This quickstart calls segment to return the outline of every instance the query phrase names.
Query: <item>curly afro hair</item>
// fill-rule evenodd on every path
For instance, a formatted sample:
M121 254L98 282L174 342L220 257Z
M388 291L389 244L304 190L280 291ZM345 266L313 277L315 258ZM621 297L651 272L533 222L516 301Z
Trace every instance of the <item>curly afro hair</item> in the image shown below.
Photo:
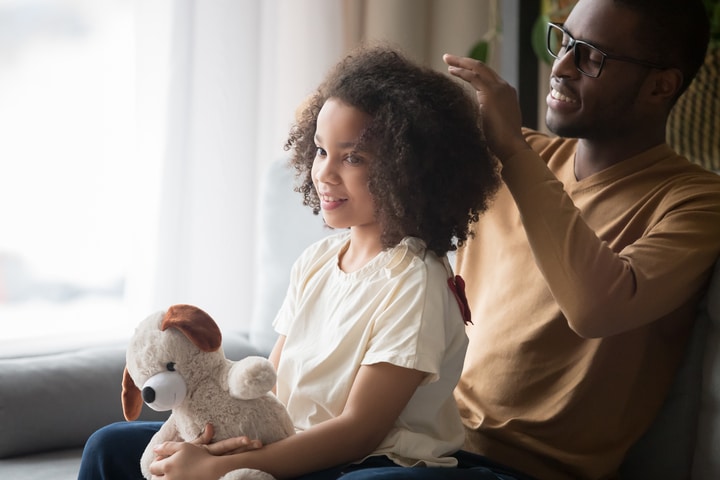
M310 206L316 215L320 210L320 203L311 178L311 171L317 148L314 139L318 114L328 98L335 98L368 114L371 119L356 148L373 152L375 160L369 164L369 191L375 200L376 218L382 229L382 242L385 248L396 246L406 235L421 238L430 250L441 256L463 244L472 233L471 226L487 208L499 185L498 164L487 148L480 124L478 109L473 97L456 81L447 75L414 63L396 49L381 45L372 46L366 45L351 53L331 69L324 81L299 112L284 149L292 151L291 160L300 182L296 190L303 194L305 205Z

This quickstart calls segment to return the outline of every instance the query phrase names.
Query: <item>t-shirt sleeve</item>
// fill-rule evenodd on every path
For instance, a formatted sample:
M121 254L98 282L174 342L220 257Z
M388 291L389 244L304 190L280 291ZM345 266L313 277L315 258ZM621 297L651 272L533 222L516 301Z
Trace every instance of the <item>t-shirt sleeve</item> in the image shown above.
M457 328L462 328L463 323L458 309L451 309L449 305L449 291L445 269L436 265L428 266L418 259L414 265L399 276L385 308L379 312L374 322L373 332L362 364L367 365L384 362L429 373L424 383L430 383L437 380L447 347L447 322L458 321Z
M303 261L307 254L304 254L293 263L290 274L290 280L285 297L277 314L273 322L273 326L276 332L281 335L287 336L289 330L296 315L296 309L299 287L301 280L303 265Z

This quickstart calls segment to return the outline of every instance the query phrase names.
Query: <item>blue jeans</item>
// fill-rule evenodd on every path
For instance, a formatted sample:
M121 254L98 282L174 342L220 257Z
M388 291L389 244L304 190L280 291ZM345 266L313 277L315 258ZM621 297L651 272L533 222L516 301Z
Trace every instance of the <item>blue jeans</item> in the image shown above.
M144 480L140 471L140 458L151 438L160 428L162 422L118 422L103 427L92 434L84 447L78 480ZM454 455L458 460L458 468L450 468L436 467L432 468L418 467L408 468L400 467L384 456L370 458L361 463L327 469L298 477L298 480L334 480L341 477L345 480L533 480L531 477L490 461L484 457L460 450Z
M145 449L152 437L162 426L162 422L119 422L102 427L91 435L84 446L78 480L109 480L113 479L140 480L145 480L140 471L140 459Z
M389 465L381 467L362 468L348 473L342 476L342 480L535 480L534 478L508 467L495 463L483 456L460 450L453 455L458 461L458 468L432 467L413 467L409 468L401 467L388 460ZM314 476L308 479L316 480Z

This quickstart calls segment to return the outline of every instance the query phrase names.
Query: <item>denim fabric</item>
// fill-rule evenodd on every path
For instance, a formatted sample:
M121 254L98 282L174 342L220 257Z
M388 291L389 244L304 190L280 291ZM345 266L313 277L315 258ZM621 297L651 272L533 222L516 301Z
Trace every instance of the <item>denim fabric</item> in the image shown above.
M454 455L458 460L458 468L434 467L400 467L384 456L370 457L361 463L331 468L298 477L296 480L334 480L340 478L344 480L534 480L528 476L493 462L484 457L467 452L461 451ZM140 459L147 444L161 426L162 422L136 422L116 422L97 430L88 440L84 448L78 480L144 480L140 471Z
M140 459L145 449L152 437L162 426L163 422L118 422L103 427L92 434L86 443L83 452L78 480L144 480L140 470Z

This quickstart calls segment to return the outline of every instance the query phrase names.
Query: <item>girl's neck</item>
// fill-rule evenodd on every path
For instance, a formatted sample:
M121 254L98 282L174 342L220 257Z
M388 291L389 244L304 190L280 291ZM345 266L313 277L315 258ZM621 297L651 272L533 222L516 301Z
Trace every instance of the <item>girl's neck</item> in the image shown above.
M383 249L379 232L368 232L358 228L352 227L350 235L350 240L346 249L340 253L338 264L339 268L346 273L350 273L359 270L379 254Z

